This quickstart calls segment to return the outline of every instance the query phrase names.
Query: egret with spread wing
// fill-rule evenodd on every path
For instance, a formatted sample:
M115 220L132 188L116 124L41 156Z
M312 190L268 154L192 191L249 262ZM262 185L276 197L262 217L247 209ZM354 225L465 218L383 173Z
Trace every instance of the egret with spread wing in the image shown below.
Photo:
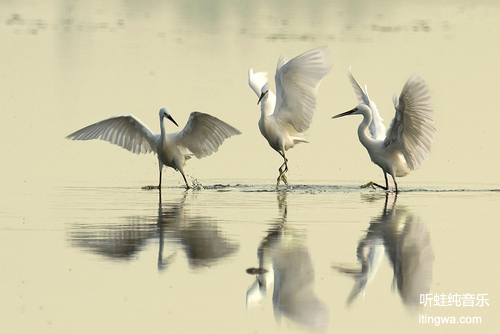
M359 101L359 105L353 109L332 117L337 118L348 115L363 115L363 120L358 128L358 136L361 143L367 150L372 161L383 169L386 184L385 187L371 181L363 187L376 186L389 191L387 174L391 175L394 182L396 193L398 189L395 177L406 176L410 171L418 169L425 161L429 155L435 135L434 115L429 88L423 79L417 76L410 77L404 86L400 95L393 98L393 102L396 110L394 118L387 133L374 103L367 94L367 89L363 90L349 71L348 75Z
M304 132L310 127L316 106L316 99L320 82L332 67L332 60L327 47L321 47L306 52L287 62L283 55L279 58L275 75L276 87L276 96L270 91L266 72L260 72L254 73L251 67L248 72L250 86L259 98L258 103L261 103L261 117L259 121L259 127L262 134L267 140L270 146L282 156L284 161L280 167L276 187L278 188L281 180L288 185L285 173L288 171L287 160L285 152L296 144L305 141Z
M81 129L67 136L68 139L79 140L101 139L122 147L136 154L153 152L157 154L159 165L159 183L158 187L161 191L162 174L163 166L171 167L180 172L188 189L190 188L183 170L186 161L193 155L198 158L202 158L216 152L225 139L240 134L238 130L215 117L201 112L192 112L187 123L182 131L175 133L166 133L163 120L167 118L178 126L167 108L161 108L159 112L161 134L155 134L142 122L134 116L130 114L114 116Z

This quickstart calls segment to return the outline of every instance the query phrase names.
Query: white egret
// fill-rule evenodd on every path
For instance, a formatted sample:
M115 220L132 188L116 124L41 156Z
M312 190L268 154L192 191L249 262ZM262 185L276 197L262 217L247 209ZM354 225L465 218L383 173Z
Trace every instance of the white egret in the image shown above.
M158 187L161 191L162 174L163 166L171 167L180 172L188 189L190 188L183 171L185 161L194 156L198 158L202 158L216 152L225 139L240 134L238 130L215 117L201 112L192 112L187 123L182 131L175 133L166 133L163 121L165 117L178 126L167 108L161 108L159 112L161 134L155 134L142 122L132 114L117 115L85 127L67 136L68 139L79 140L101 139L122 147L136 154L153 152L157 154L159 165L159 183Z
M398 189L395 177L405 177L409 172L418 168L424 163L430 152L435 135L434 115L429 88L423 79L417 76L410 77L402 89L400 96L394 96L393 101L396 113L387 133L374 103L368 96L366 85L363 91L349 70L348 75L359 101L359 105L353 109L332 117L337 118L348 115L360 115L364 117L358 128L358 136L361 143L367 150L372 161L383 170L386 183L385 187L376 183L370 182L362 187L376 186L389 191L387 174L391 175L394 182L396 193Z
M277 179L277 189L281 180L288 185L285 174L288 170L285 152L299 142L307 142L304 137L304 132L310 127L316 106L316 98L320 82L332 67L332 60L328 48L324 46L306 52L286 62L284 56L279 57L275 76L276 86L276 96L270 91L266 72L260 72L254 73L251 67L248 72L250 86L259 97L258 103L261 103L261 117L259 121L259 127L262 134L267 140L270 146L282 156L284 161L279 170L279 175Z

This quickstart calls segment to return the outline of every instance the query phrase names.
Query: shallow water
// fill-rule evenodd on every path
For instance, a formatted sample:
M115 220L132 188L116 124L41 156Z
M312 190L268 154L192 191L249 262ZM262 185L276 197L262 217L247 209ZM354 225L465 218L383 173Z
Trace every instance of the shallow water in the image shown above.
M0 1L0 124L2 161L0 168L1 201L0 212L0 328L2 333L98 333L121 332L217 333L392 332L424 333L433 329L443 333L498 332L498 247L500 183L497 127L500 117L494 106L499 81L500 5L490 1L387 1L260 1L177 1L44 1ZM372 163L355 135L359 118L331 120L331 116L352 108L357 101L345 73L350 66L361 85L366 84L387 126L393 115L392 97L412 73L420 74L430 86L435 111L437 135L430 158L418 171L398 180L399 196L358 186L369 181L382 182L381 170ZM162 198L157 191L141 189L158 181L157 160L152 155L138 156L103 142L74 142L63 139L72 131L113 115L131 112L157 132L158 109L168 106L181 128L193 110L207 111L239 129L243 135L228 139L216 154L202 160L190 159L186 168L189 180L199 187L185 192L181 175L171 170L164 170ZM259 106L247 82L248 68L273 74L279 55L290 58L320 45L330 46L335 66L320 86L316 113L306 143L288 151L290 189L274 190L280 159L258 132ZM482 324L428 324L438 317L453 317ZM430 296L453 306L421 305L421 293ZM474 306L457 305L457 295L474 294Z
M214 181L201 190L186 191L181 188L163 188L161 200L157 191L142 190L138 184L125 187L56 187L38 191L38 197L25 202L32 210L17 210L13 205L3 212L2 244L3 282L1 287L3 328L11 332L153 332L166 329L170 332L215 332L264 333L324 330L330 332L395 331L404 326L411 333L425 332L432 325L419 323L419 316L481 317L482 325L439 325L442 332L467 332L476 326L483 332L493 332L497 324L495 306L497 268L495 257L499 250L497 242L499 190L442 189L405 191L396 196L351 185L303 185L275 192L272 185ZM490 306L468 308L455 306L425 307L419 304L421 293L440 294L488 294ZM246 274L247 269L260 267L269 271L260 276Z

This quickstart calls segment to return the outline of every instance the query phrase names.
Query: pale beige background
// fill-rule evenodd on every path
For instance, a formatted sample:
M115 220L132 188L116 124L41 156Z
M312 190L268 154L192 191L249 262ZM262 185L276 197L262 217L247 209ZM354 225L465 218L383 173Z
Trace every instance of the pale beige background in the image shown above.
M498 190L500 183L496 99L499 91L500 5L486 1L299 1L65 1L61 2L0 1L0 145L1 159L0 256L2 280L0 287L0 328L8 333L125 332L284 333L305 331L289 319L276 322L270 293L262 305L247 311L244 296L254 280L244 269L258 265L257 248L269 230L283 219L283 204L287 205L287 226L306 240L302 246L310 254L315 273L314 292L329 308L329 332L395 332L405 327L409 333L436 332L443 333L496 332L498 325ZM427 80L432 93L438 132L429 162L399 182L403 190L396 204L428 230L434 253L431 293L489 293L492 306L482 309L426 309L417 311L432 316L482 316L482 326L435 326L418 324L418 318L404 307L398 292L391 292L393 272L386 258L365 295L348 310L344 304L354 282L330 268L335 263L357 264L356 248L371 222L380 218L384 205L384 195L356 188L361 182L383 180L381 170L370 162L355 133L360 117L331 120L331 116L354 107L357 102L346 75L349 65L360 84L366 85L388 127L393 115L392 95L399 92L408 77L415 72ZM104 142L72 142L63 137L84 126L116 114L132 113L158 132L158 109L167 106L182 127L193 110L207 111L239 129L244 134L227 140L216 154L202 160L190 159L186 171L209 189L184 193L180 175L170 169L164 175L163 209L172 209L170 236L167 232L164 256L177 255L168 270L159 273L157 266L159 248L158 193L140 190L140 186L157 183L158 170L155 156L138 156ZM308 135L310 143L298 146L289 152L290 182L296 186L284 200L271 190L281 159L260 135L257 124L261 112L255 95L246 82L248 67L274 75L277 59L282 53L288 59L319 45L330 45L335 67L320 86L317 112ZM202 268L194 268L178 233L189 231L192 221L200 221L239 248L231 255ZM124 236L140 243L129 259L114 259L94 245L119 244ZM226 192L209 188L216 183L231 183Z
M430 160L420 170L401 180L401 184L444 183L466 183L499 184L497 132L495 127L500 117L495 106L499 73L498 58L499 44L498 6L487 2L437 1L414 4L410 1L377 2L294 2L286 4L265 1L244 3L148 2L132 4L119 2L68 2L45 4L26 1L2 3L1 94L3 120L0 125L4 138L0 145L5 158L1 175L3 184L50 182L88 182L157 181L156 157L134 155L105 143L76 143L63 140L66 135L90 123L121 113L132 113L158 132L158 111L161 106L169 107L180 126L184 125L191 111L200 110L216 115L239 129L244 134L227 141L216 155L200 161L190 160L186 172L200 180L214 178L251 179L274 179L281 160L260 135L257 125L260 113L255 96L247 84L247 70L268 71L272 79L278 57L283 54L289 59L316 46L329 44L334 60L334 68L320 86L317 112L308 136L311 144L299 146L290 151L290 179L297 183L307 180L325 180L329 182L382 180L381 170L371 163L365 150L358 141L356 131L361 117L333 120L329 117L355 106L356 99L346 76L349 65L360 83L368 85L370 95L377 104L387 126L393 116L392 95L399 92L408 77L415 72L427 80L432 93L438 132ZM180 176L170 171L164 175L168 182L182 182ZM178 131L169 123L169 131Z

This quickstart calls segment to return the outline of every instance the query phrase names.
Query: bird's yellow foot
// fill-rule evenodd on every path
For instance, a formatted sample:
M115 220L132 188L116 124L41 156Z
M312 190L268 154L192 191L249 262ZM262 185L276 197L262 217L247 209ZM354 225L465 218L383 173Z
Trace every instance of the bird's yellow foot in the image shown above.
M287 178L285 174L283 174L282 173L281 178L286 185L288 186L288 183Z
M361 189L362 188L372 187L373 189L377 189L376 188L373 182L369 182L363 185L361 185Z
M283 172L277 179L276 190L280 189L279 188L280 182L283 181L283 183L287 186L289 185L285 174Z

